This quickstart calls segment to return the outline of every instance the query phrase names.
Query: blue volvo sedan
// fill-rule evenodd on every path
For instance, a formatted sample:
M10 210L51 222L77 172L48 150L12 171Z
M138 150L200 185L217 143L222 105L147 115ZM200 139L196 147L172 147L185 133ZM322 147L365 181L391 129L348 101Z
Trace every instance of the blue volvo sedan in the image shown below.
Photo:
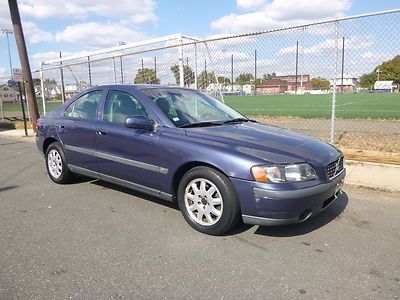
M155 85L109 85L91 88L77 95L38 121L36 141L38 148L45 158L48 174L52 181L61 184L69 182L78 174L106 181L171 201L177 201L184 218L195 230L212 235L221 235L233 228L241 218L246 224L277 225L302 222L324 210L335 200L341 189L345 175L343 154L333 146L308 136L277 127L260 124L245 117L225 104L198 91L186 88Z

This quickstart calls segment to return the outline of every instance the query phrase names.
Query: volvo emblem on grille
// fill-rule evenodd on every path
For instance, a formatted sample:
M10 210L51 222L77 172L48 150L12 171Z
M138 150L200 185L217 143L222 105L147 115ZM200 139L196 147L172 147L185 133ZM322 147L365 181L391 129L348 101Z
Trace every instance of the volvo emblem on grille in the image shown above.
M336 163L334 175L336 175L339 169L340 159L338 159L338 161Z

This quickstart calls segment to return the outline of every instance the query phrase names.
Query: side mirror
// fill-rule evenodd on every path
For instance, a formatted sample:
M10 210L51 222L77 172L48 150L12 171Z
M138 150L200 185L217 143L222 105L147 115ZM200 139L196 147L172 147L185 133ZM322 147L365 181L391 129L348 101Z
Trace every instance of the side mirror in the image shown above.
M143 116L133 116L131 117L127 117L124 124L128 128L139 129L143 129L147 130L154 129L154 122Z

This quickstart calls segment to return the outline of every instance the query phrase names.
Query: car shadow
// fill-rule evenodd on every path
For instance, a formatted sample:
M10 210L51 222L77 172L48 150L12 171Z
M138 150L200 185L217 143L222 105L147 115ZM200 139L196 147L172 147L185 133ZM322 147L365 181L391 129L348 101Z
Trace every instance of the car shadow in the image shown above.
M287 225L279 226L259 226L254 233L260 235L275 237L290 237L302 235L315 231L331 222L341 215L347 206L348 202L348 195L344 192L339 194L337 199L327 208L322 212L316 216L309 219L304 222L296 224Z
M177 202L172 202L153 196L149 195L121 186L110 183L105 181L99 180L95 180L91 182L91 183L104 188L110 189L124 193L136 197L158 204L180 211L179 207Z
M0 187L0 192L3 192L13 189L20 187L17 185L11 185L13 186L8 186Z
M347 206L348 202L348 195L343 191L331 205L318 215L304 222L295 224L278 226L259 226L253 234L275 237L290 237L302 235L315 231L331 222L341 215ZM117 191L167 207L180 211L179 206L177 202L172 202L153 196L148 195L137 191L97 179L93 179L83 176L78 176L74 183L80 183L89 182L100 187ZM236 227L223 236L233 236L247 231L258 225L252 225L244 224L241 219Z

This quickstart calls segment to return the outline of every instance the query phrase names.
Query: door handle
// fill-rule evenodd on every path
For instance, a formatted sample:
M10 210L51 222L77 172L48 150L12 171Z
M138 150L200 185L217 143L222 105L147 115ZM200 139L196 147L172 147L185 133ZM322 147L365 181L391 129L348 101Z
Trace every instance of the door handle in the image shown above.
M101 136L108 134L104 131L97 131L96 134L100 136Z

